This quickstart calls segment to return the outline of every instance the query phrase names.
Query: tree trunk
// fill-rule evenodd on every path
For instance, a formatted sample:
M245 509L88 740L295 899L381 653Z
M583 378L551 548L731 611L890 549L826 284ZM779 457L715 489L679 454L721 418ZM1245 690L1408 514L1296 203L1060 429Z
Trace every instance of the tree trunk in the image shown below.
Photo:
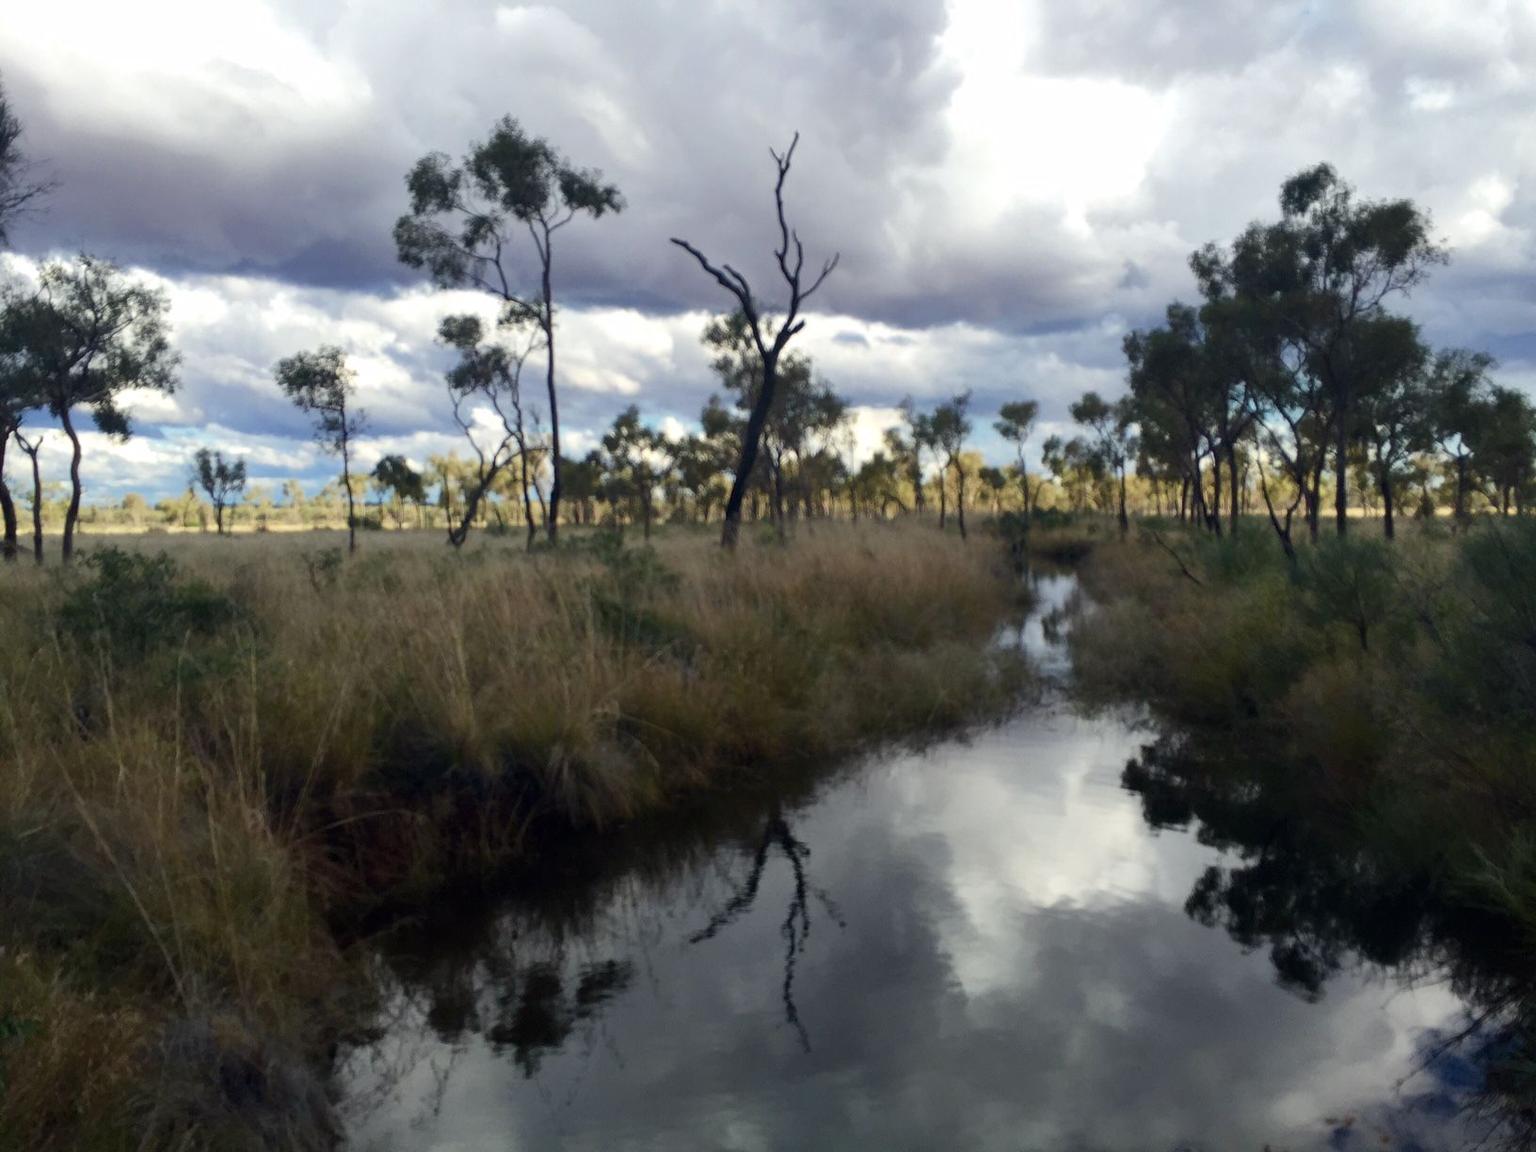
M1235 444L1229 444L1227 450L1230 484L1230 531L1232 535L1236 536L1241 510L1241 491L1236 448Z
M556 389L556 351L552 288L552 252L550 230L545 226L544 233L542 280L543 300L543 323L547 357L547 392L551 429L551 450L552 484L548 503L544 510L548 540L551 545L558 543L558 512L563 490L562 486L559 412Z
M1317 454L1317 463L1312 467L1311 476L1310 491L1306 497L1308 527L1310 540L1316 544L1320 534L1321 498L1321 481L1325 463L1325 451L1320 448Z
M957 522L962 541L967 539L965 519L965 480L963 467L957 460L955 467L957 482Z
M1123 465L1119 468L1119 500L1118 521L1121 537L1128 535L1128 522L1126 492L1126 480L1125 469Z
M78 435L74 427L69 409L65 406L60 413L61 425L71 443L71 461L69 469L71 492L66 511L61 548L61 557L66 564L72 560L74 547L74 535L80 508L82 492L80 476L80 466L82 451Z
M29 454L33 481L33 504L32 508L33 530L33 547L35 564L40 565L44 564L44 549L42 488L37 448L40 447L41 436Z
M947 487L942 469L938 477L939 484L940 509L939 524L940 532L945 529L947 517Z
M773 401L777 380L777 355L771 352L763 358L763 371L762 384L756 402L751 410L743 437L740 457L726 506L722 534L722 546L727 550L734 550L738 542L742 505L757 458L762 431Z
M1381 470L1380 485L1384 514L1384 533L1387 540L1393 540L1395 535L1394 518L1394 492L1389 468L1383 466Z
M0 436L0 519L3 519L3 541L0 541L0 557L7 561L15 561L18 554L18 525L15 505L9 489L4 480L4 468L6 452L10 438L10 432L0 429L5 434Z
M348 441L344 430L341 441L341 450L343 465L343 480L346 499L349 554L355 553L355 511L353 490L350 481L350 465ZM345 426L346 415L343 411L342 420Z
M523 507L526 524L526 534L525 549L529 551L533 549L536 537L536 526L532 509L532 503L529 491L527 460L527 452L519 450L520 464L520 476L522 489Z
M1207 514L1207 519L1210 529L1216 537L1220 538L1223 534L1221 519L1222 515L1222 477L1223 465L1219 449L1213 446L1212 455L1212 501Z
M1348 427L1341 411L1335 437L1335 478L1336 482L1335 503L1336 531L1340 538L1347 533L1348 482L1347 478L1348 466L1347 454L1348 440Z
M768 454L772 484L772 505L778 538L782 543L786 537L786 516L784 496L782 452L776 453L770 448Z

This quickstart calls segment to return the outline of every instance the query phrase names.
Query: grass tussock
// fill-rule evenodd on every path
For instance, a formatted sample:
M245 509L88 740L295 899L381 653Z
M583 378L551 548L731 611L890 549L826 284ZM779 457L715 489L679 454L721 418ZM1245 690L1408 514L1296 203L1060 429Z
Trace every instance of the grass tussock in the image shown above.
M1288 765L1311 809L1301 819L1346 819L1390 868L1430 877L1449 901L1495 909L1536 946L1536 715L1536 525L1514 521L1482 524L1463 536L1411 531L1392 543L1362 533L1303 549L1290 564L1260 524L1246 525L1235 539L1214 540L1173 533L1097 545L1085 571L1099 606L1071 636L1081 688L1091 698L1149 700L1161 714L1187 724L1229 730Z
M609 827L745 775L840 754L864 743L961 723L1007 705L1024 673L988 643L1015 594L991 548L891 528L808 532L788 547L746 545L731 558L702 538L678 533L652 552L593 537L555 554L526 555L495 542L455 556L422 539L379 540L351 563L309 538L175 542L169 559L149 540L102 552L73 573L7 569L0 611L0 1149L318 1148L334 1139L324 1082L311 1072L358 1005L330 925L381 902L409 899L527 858L564 829Z

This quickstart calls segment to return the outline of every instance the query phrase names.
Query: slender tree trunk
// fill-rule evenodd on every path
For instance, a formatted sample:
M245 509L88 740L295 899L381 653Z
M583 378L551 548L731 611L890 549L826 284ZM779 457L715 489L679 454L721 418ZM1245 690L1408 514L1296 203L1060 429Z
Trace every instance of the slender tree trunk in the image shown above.
M529 483L526 451L520 449L519 453L523 508L526 525L526 534L525 549L529 551L533 549L536 537L536 526L532 509L532 502L529 493Z
M1235 536L1237 532L1241 510L1241 488L1240 484L1236 448L1235 444L1229 444L1227 450L1230 484L1230 533Z
M1207 519L1211 530L1216 537L1220 538L1223 534L1221 519L1222 515L1222 478L1223 464L1219 450L1213 447L1212 456L1212 501L1207 515Z
M33 544L34 560L37 565L44 564L44 548L42 487L38 455L41 442L40 436L29 452L33 484L32 519L33 523Z
M1458 526L1464 526L1468 518L1467 502L1468 476L1468 466L1467 457L1463 454L1458 454L1455 460L1456 466L1456 482L1454 512L1454 518Z
M938 479L940 503L939 528L941 532L945 529L947 517L947 486L943 470L941 470Z
M962 541L967 539L965 519L965 480L963 468L957 460L955 467L957 486L957 522Z
M1347 458L1348 436L1348 426L1343 411L1338 417L1338 425L1335 435L1335 503L1336 533L1341 537L1347 533L1348 523L1347 511L1348 505L1348 462Z
M544 232L542 279L543 303L543 324L547 356L547 392L551 429L552 482L548 504L544 512L549 543L554 546L558 541L559 504L563 493L562 478L559 412L556 388L556 349L552 286L552 262L551 233L546 225Z
M1389 468L1383 466L1381 470L1380 489L1383 503L1384 517L1384 532L1386 539L1393 540L1395 535L1394 520L1394 491Z
M18 555L18 525L15 505L10 491L4 480L4 469L6 453L11 434L10 430L0 428L0 458L0 520L3 520L3 541L0 541L0 557L7 561L15 561Z
M71 444L71 459L69 472L71 492L66 511L61 548L61 557L66 564L73 558L75 529L79 515L82 493L80 474L82 451L77 431L75 430L69 409L63 406L60 413L61 425Z
M1313 544L1318 541L1320 534L1321 500L1321 481L1325 466L1326 450L1319 445L1316 461L1311 470L1310 494L1306 499L1309 536Z
M786 515L784 498L782 453L775 453L771 447L768 452L772 484L772 506L778 537L782 543L786 537Z
M742 441L740 458L726 505L722 535L722 546L727 550L734 550L738 542L742 505L756 463L762 431L772 404L777 382L777 355L771 352L763 358L763 376L757 399L750 413Z
M1119 498L1118 521L1121 537L1128 535L1128 521L1126 491L1127 485L1125 469L1122 464L1119 470Z
M343 464L343 480L346 499L349 554L355 552L355 510L353 490L350 481L349 442L344 430L341 439L341 452ZM346 415L344 411L342 421L345 426Z

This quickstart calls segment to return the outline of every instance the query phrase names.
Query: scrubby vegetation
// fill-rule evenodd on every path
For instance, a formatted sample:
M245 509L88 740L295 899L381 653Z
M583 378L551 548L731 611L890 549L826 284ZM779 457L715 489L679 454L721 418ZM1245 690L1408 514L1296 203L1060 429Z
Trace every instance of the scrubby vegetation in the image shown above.
M653 552L599 534L532 557L504 544L448 555L410 535L357 563L302 550L313 543L183 541L173 556L102 549L74 570L19 572L0 609L0 1142L15 1149L323 1146L331 1132L324 1080L313 1072L356 1005L333 927L385 902L408 900L534 857L555 832L610 827L750 773L836 755L864 741L949 726L1007 705L1024 671L988 642L1016 594L994 551L895 528L804 535L787 547L747 540L732 558L700 534L670 533Z
M1099 544L1085 573L1099 605L1072 636L1081 688L1092 698L1147 700L1164 717L1207 731L1219 730L1289 766L1312 819L1343 820L1382 853L1380 866L1393 873L1428 877L1449 901L1492 905L1536 944L1536 914L1530 846L1536 827L1536 525L1492 519L1459 536L1427 525L1393 543L1358 533L1302 548L1292 562L1257 524L1226 538L1148 531L1140 540Z

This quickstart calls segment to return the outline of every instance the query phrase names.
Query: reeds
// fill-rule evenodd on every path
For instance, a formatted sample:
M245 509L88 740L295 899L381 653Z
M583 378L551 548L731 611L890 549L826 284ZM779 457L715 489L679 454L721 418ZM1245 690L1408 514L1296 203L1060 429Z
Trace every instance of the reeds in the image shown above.
M0 1148L307 1148L330 1140L323 1085L309 1074L366 991L329 929L333 921L534 858L549 838L635 819L696 791L995 712L1015 696L1021 671L987 642L1016 595L993 549L913 529L840 527L807 532L787 547L746 541L734 557L685 532L662 538L655 553L602 540L534 556L495 540L453 555L425 537L371 537L357 560L343 563L320 536L113 541L133 553L173 552L172 583L133 561L73 572L3 570L0 628Z

